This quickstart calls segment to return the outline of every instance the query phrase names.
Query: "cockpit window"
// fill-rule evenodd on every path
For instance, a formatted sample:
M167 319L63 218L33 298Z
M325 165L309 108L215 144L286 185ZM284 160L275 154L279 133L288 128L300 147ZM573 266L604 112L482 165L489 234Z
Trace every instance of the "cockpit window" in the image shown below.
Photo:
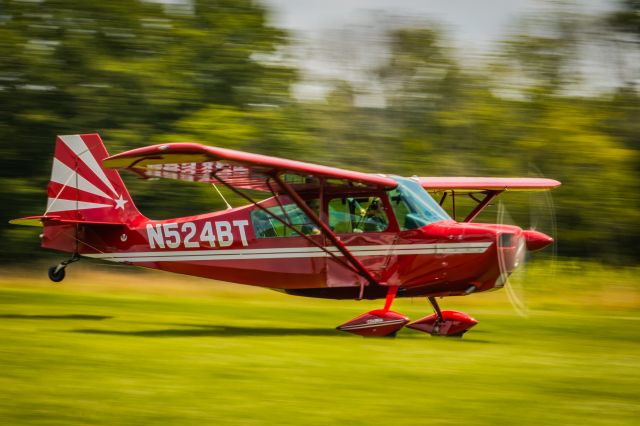
M441 207L422 187L419 183L411 179L394 176L392 178L398 182L398 186L389 192L389 198L401 230L407 230L414 229L442 220L451 220L450 216Z
M380 197L374 196L359 196L357 197L344 197L331 199L328 204L329 220L329 225L332 230L337 233L383 232L389 227L389 221L384 210L384 205Z
M296 204L292 203L281 206L270 207L266 209L282 220L276 219L261 209L257 209L251 212L251 218L255 236L259 238L281 237L300 236L300 233L307 235L316 235L320 234L320 230ZM308 205L318 213L318 200L308 200ZM296 232L284 224L283 221L287 223L300 232Z

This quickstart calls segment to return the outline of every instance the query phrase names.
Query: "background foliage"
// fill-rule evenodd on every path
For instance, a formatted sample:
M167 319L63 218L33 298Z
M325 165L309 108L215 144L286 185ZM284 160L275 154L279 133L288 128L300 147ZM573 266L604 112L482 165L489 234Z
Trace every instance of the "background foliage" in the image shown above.
M268 24L265 7L249 0L196 0L175 5L124 0L80 3L68 0L20 1L0 0L0 230L2 262L39 255L37 231L5 225L10 218L43 213L55 134L100 132L110 152L166 141L192 141L368 171L409 175L524 176L534 173L561 180L564 186L554 192L560 253L622 263L637 263L640 229L639 165L640 115L637 56L640 39L638 1L621 1L616 12L588 18L562 9L522 18L498 49L472 65L451 48L436 25L414 21L393 20L378 43L384 44L384 55L361 70L369 84L359 85L348 79L330 81L330 91L320 103L294 98L291 88L304 80L286 52L295 41L284 31ZM164 217L212 210L222 205L209 188L163 182L140 182L128 179L135 202L149 217ZM588 83L594 49L606 49L617 77L607 88L596 90ZM380 100L374 107L357 101L375 86ZM517 212L526 202L514 197L514 208Z

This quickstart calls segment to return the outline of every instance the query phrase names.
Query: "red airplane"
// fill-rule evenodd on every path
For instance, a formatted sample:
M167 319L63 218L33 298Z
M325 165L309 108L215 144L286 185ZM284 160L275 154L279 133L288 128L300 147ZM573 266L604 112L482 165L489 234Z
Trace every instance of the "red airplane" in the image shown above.
M51 281L59 282L65 277L65 268L81 256L219 280L270 288L293 295L335 299L385 299L384 308L365 313L336 328L363 336L391 336L404 326L436 335L460 336L478 322L462 312L441 311L435 297L466 295L502 287L510 273L518 266L526 252L540 249L554 242L548 235L514 226L470 223L497 195L508 190L544 191L561 185L557 180L534 178L403 177L359 172L191 143L171 143L144 147L109 156L98 134L57 136L45 214L13 220L14 224L43 226L42 247L72 253L71 257L48 270ZM167 178L225 186L249 203L243 206L200 215L164 220L149 220L137 210L116 168L129 170L144 178ZM390 309L395 297L427 297L436 312L411 323L407 317ZM461 222L453 220L441 206L445 197L468 193L478 204ZM257 201L251 196L260 190L271 197ZM438 203L430 196L429 191L444 194Z

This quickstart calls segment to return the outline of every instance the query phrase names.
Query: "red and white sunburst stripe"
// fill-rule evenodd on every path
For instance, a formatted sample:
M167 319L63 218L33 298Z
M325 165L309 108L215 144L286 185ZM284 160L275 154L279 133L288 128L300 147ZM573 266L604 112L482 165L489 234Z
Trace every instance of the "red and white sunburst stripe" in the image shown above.
M53 215L76 220L116 222L125 222L133 216L139 214L135 208L122 180L116 171L102 168L100 161L109 156L100 137L96 134L57 136L51 177L48 187L48 201L45 215Z

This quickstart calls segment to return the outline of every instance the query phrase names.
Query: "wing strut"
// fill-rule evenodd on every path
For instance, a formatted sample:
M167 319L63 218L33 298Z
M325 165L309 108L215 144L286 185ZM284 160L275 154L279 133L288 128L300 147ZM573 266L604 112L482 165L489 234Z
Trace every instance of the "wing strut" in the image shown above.
M505 190L487 190L480 192L476 192L484 195L484 198L480 199L477 198L471 193L466 194L477 203L476 207L466 216L462 222L472 222L489 204L493 200ZM438 204L442 207L448 195L451 195L452 211L452 218L456 221L456 192L453 190L444 191L444 192Z
M480 212L494 199L504 191L498 190L492 190L486 192L485 198L481 200L477 200L470 194L469 194L471 198L478 202L478 204L468 216L464 220L463 222L469 222L473 221Z
M341 265L355 273L360 274L362 273L351 264L345 262L334 253L328 250L323 245L318 243L286 221L282 219L236 188L214 173L213 177L236 194L245 199L279 222L311 243L325 252L337 262ZM273 196L277 197L276 193L271 189ZM304 201L301 203L306 207L308 207ZM279 205L282 206L278 200ZM285 213L283 208L283 213Z
M324 234L331 242L344 256L357 271L362 276L368 280L371 285L379 285L378 281L374 278L370 271L353 255L326 223L322 222L320 218L316 214L304 201L296 191L276 173L273 177L277 184L284 189L287 194L310 219L321 229ZM364 294L364 283L361 283L360 288L359 299L362 299Z

